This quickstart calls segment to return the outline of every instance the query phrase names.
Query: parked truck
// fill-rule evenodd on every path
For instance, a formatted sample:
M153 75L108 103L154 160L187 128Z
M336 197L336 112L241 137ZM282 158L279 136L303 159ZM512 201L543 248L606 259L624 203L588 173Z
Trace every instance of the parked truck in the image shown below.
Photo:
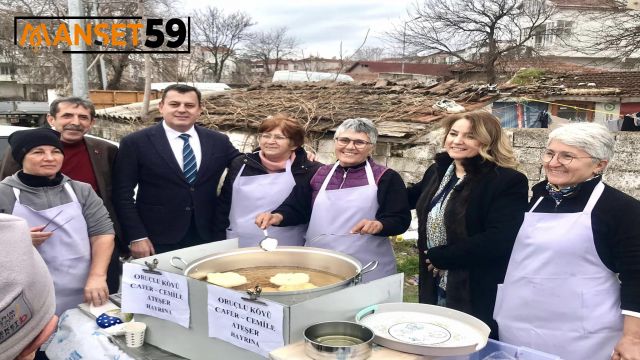
M31 127L42 125L45 123L49 107L48 102L27 101L11 100L7 100L3 101L0 101L0 123Z

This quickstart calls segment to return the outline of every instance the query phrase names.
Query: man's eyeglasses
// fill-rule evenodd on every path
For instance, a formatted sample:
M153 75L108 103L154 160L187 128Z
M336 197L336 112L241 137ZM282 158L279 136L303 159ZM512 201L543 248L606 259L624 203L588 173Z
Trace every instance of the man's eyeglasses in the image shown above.
M341 146L348 146L352 141L353 143L355 148L358 149L362 149L367 145L371 144L373 143L364 140L358 139L351 139L347 137L338 137L334 140Z
M288 139L287 137L280 135L275 135L267 133L262 133L258 136L263 140L269 141L273 139L279 142Z
M557 153L553 151L549 150L544 150L541 155L541 160L546 163L551 162L553 158L557 155L557 160L560 164L564 165L568 165L575 159L588 158L597 159L591 156L585 156L581 157L577 156L564 152L559 152Z

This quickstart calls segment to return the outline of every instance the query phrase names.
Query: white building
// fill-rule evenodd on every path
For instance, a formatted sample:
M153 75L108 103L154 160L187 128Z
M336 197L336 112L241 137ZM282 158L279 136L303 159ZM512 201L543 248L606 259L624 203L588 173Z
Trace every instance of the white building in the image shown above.
M621 62L613 51L592 51L595 40L594 35L604 26L615 25L615 19L612 15L622 10L615 7L616 2L612 0L552 0L557 9L556 13L536 31L535 36L527 43L539 56L551 57L560 61L589 66L596 66L605 68L618 69L623 68L631 70L640 68L640 54Z

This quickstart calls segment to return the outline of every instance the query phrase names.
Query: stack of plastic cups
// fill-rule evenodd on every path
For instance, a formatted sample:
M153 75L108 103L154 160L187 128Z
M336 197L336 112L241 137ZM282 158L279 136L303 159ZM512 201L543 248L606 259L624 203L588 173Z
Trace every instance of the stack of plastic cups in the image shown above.
M125 338L127 347L135 348L143 346L145 334L146 328L146 324L141 322L127 322L124 326L125 334Z

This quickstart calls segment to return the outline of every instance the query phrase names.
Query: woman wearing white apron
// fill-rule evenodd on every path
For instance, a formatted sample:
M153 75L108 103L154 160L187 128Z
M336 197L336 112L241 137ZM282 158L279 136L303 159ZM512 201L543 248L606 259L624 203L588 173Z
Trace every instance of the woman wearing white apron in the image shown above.
M541 158L548 179L534 186L531 210L526 214L512 253L504 283L499 287L494 316L499 325L500 340L512 344L529 347L557 355L567 360L640 359L640 224L640 202L602 182L601 175L613 153L614 138L604 126L591 123L575 123L553 130Z
M377 131L373 123L367 119L350 119L343 122L335 133L335 153L338 160L335 164L322 166L316 173L307 186L297 186L291 197L271 213L262 213L255 220L262 229L272 225L284 226L309 222L305 246L324 248L338 251L353 256L364 265L369 262L375 260L379 262L378 268L364 275L363 281L370 281L396 273L396 261L388 236L401 234L408 228L410 221L405 185L398 173L375 163L369 156L372 152L377 138Z
M303 148L305 132L299 121L284 115L276 115L263 121L259 128L259 150L237 157L230 166L222 188L216 212L215 228L216 240L238 237L240 247L256 246L264 237L263 231L255 225L255 217L260 213L273 210L289 196L296 183L307 184L315 172L322 164L308 160L307 154ZM271 228L269 236L277 239L280 246L302 246L307 228L305 224L294 226Z
M31 228L32 242L45 261L53 278L56 297L56 314L60 314L66 310L72 308L85 301L100 305L108 299L108 289L106 283L106 273L114 244L114 230L102 201L95 193L89 184L73 181L59 172L64 158L58 132L50 129L37 129L15 132L9 138L13 156L18 163L22 164L23 169L0 183L0 209L25 219Z

